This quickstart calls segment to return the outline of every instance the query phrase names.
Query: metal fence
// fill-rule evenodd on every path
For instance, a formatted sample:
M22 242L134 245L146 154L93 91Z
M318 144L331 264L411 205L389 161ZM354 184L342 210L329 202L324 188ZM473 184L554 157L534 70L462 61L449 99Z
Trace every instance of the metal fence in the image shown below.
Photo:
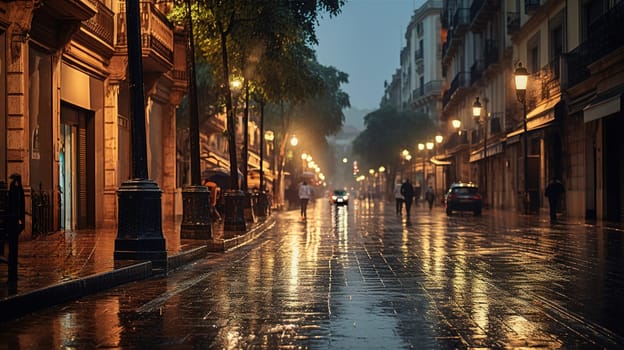
M52 195L42 190L42 185L40 182L38 190L33 190L32 195L32 235L38 235L50 233L54 231L53 225L54 221L51 200Z

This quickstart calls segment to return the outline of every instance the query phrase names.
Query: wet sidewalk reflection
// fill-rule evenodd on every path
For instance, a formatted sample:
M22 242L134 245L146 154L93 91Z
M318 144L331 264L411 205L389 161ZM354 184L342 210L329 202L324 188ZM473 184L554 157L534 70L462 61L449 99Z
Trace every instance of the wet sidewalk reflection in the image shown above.
M530 217L507 212L485 212L481 218L468 215L447 217L442 209L412 208L411 221L396 216L392 203L354 201L347 207L334 207L318 199L308 210L308 221L300 221L298 210L279 213L276 226L256 241L236 251L212 257L189 266L169 276L130 284L68 304L55 307L0 325L0 348L116 347L205 348L233 348L390 349L521 348L612 349L624 347L624 326L619 317L624 307L624 231L620 228L565 222L550 225L548 218Z

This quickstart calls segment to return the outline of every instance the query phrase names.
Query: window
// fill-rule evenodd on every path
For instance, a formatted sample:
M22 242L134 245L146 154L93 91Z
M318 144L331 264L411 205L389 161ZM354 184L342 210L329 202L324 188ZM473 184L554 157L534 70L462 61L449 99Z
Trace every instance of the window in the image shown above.
M588 0L582 3L581 14L581 38L583 42L589 39L591 25L602 15L603 11L603 0Z
M540 33L538 31L527 43L527 61L528 59L527 66L528 70L532 73L539 71L540 67L539 56L539 37Z

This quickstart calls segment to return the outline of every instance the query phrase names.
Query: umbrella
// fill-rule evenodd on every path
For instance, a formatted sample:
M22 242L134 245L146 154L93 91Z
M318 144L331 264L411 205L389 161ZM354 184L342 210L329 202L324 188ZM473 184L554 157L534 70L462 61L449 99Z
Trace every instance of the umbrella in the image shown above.
M215 168L211 168L205 169L202 173L202 178L208 181L215 182L220 188L225 189L229 189L233 187L230 184L230 174L229 170L221 167L217 167ZM238 170L238 176L239 186L242 179L242 173Z

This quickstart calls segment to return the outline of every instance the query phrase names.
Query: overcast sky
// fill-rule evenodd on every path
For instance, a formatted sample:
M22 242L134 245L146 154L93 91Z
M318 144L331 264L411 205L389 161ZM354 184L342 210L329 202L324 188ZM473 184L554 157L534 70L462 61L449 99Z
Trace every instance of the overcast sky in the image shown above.
M316 48L317 58L320 63L327 66L333 66L349 75L349 84L342 88L349 94L352 107L362 109L377 109L384 92L384 81L390 82L392 75L399 66L400 62L400 49L405 46L405 31L414 10L424 0L349 0L338 17L330 18L326 15L321 20L317 30L319 44Z

